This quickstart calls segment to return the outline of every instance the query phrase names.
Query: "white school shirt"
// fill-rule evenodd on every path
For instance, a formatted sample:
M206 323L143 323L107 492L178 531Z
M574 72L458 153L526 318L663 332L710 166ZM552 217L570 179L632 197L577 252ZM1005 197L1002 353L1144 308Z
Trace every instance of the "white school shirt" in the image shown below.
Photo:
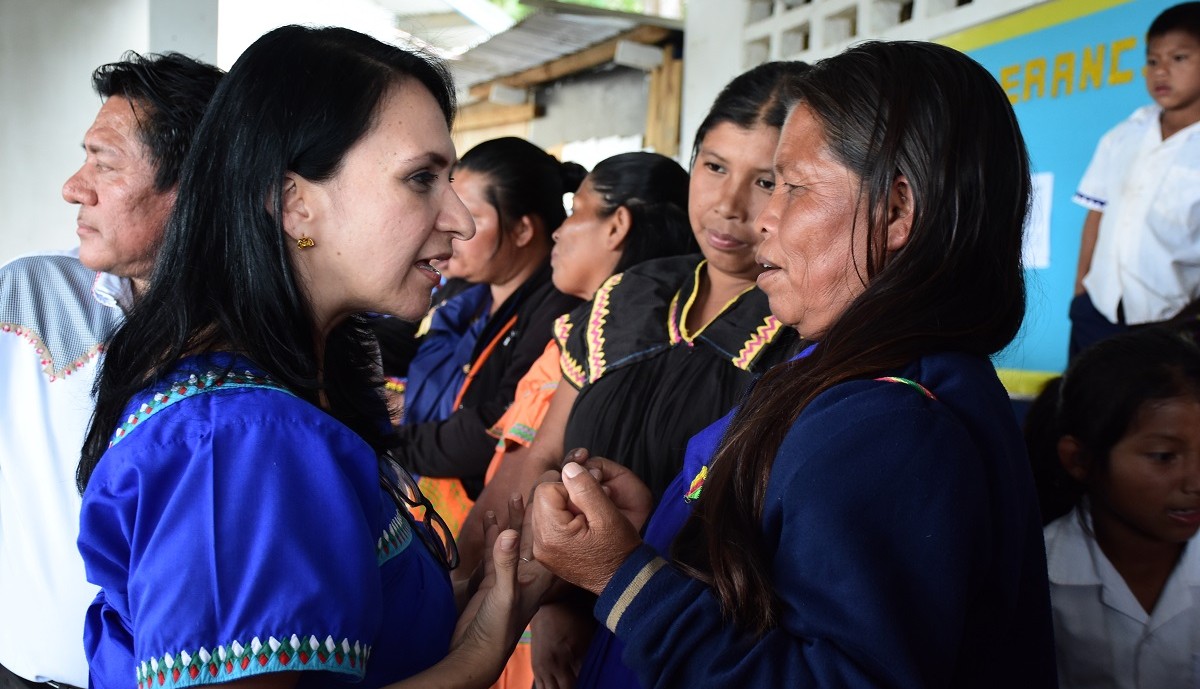
M86 581L82 559L77 548L81 499L74 480L84 436L94 407L91 390L98 368L103 337L121 321L133 295L128 280L86 269L73 252L20 257L0 268L0 665L33 682L53 681L87 687L88 671L83 645L84 614L99 589Z
M1090 534L1091 516L1078 508L1044 528L1060 689L1195 689L1200 686L1200 535L1191 539L1152 612L1148 615Z
M1116 323L1118 304L1122 304L1127 324L1149 323L1169 319L1191 301L1200 297L1200 123L1195 123L1163 141L1159 121L1160 107L1153 105L1140 108L1102 137L1072 200L1103 215L1090 269L1082 282L1097 310L1110 321Z

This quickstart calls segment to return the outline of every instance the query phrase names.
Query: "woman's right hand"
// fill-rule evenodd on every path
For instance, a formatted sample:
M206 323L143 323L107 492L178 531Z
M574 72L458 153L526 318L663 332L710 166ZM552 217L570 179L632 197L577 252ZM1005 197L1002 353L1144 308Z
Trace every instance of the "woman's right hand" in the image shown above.
M561 474L562 482L544 482L536 488L531 506L533 551L537 560L558 576L592 593L599 594L620 566L641 542L634 520L643 523L648 512L649 490L635 478L624 476L618 481L616 475L605 477L603 464L593 470L600 474L599 479L582 465L567 461Z
M586 449L578 448L567 454L565 462L575 462L583 465L600 484L604 492L639 533L653 510L653 498L649 489L637 475L625 466L603 457L591 457Z

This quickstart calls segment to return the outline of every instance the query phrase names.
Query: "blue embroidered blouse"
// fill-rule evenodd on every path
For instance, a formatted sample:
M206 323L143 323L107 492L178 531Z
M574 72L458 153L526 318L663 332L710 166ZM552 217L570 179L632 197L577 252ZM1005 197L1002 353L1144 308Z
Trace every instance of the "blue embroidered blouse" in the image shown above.
M103 589L88 611L84 636L93 688L180 687L219 683L276 671L302 671L299 686L379 686L416 674L446 656L457 615L447 572L380 487L375 452L350 429L311 404L279 388L263 387L249 362L220 355L189 358L178 366L170 389L150 389L130 403L127 419L93 473L84 495L79 543L89 579Z

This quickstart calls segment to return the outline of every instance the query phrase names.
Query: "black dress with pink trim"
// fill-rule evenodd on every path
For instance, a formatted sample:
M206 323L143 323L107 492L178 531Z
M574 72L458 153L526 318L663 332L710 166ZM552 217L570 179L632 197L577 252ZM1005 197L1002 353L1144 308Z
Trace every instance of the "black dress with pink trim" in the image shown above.
M714 320L694 333L686 330L686 316L697 295L705 263L699 254L646 262L608 279L591 300L557 321L555 329L563 351L561 364L565 381L579 392L566 427L564 449L585 447L594 455L607 457L633 470L651 489L657 499L680 468L688 439L732 409L755 376L796 351L797 335L771 315L766 296L754 286L733 299Z

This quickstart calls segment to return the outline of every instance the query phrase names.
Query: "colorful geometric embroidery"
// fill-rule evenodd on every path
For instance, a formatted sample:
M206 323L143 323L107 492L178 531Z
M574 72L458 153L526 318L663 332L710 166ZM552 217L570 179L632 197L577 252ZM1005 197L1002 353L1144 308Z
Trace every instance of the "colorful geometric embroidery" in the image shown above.
M323 643L314 636L300 637L294 634L282 642L271 636L264 645L257 636L246 647L237 641L209 649L203 647L193 652L182 651L177 654L168 654L142 661L136 668L137 689L150 689L154 687L184 687L225 682L275 671L320 670L338 672L362 677L371 652L370 646L344 639L339 645L329 635Z
M607 319L611 293L616 286L620 284L624 274L618 274L609 278L594 295L593 304L587 331L587 340L589 356L588 368L590 382L594 382L602 376L606 368L606 364L603 350L605 341L603 330Z
M774 315L768 315L743 347L737 356L731 360L734 365L743 370L749 370L756 357L764 348L770 344L782 326L781 322Z
M405 550L412 541L413 535L409 521L398 511L377 542L377 563L382 566L386 562L395 557Z
M874 380L881 382L887 382L905 384L920 392L928 398L936 401L937 397L929 390L920 384L910 379L899 377L881 377Z
M570 354L567 348L567 339L574 326L570 321L570 314L564 314L555 321L554 328L554 335L560 347L560 368L565 379L572 383L577 388L582 388L587 381L584 369Z
M233 372L227 373L210 371L200 376L192 373L187 380L173 383L166 392L156 393L133 413L126 420L115 432L109 443L110 448L125 437L128 432L157 412L175 403L194 395L220 389L245 388L261 388L278 390L294 397L294 394L265 377L249 371L240 374Z
M33 329L17 323L4 322L0 324L0 333L9 333L22 338L35 348L35 352L39 357L39 362L42 367L42 372L48 376L50 383L70 375L81 368L100 355L105 350L102 344L95 345L87 349L84 355L66 364L60 369L55 370L55 362L50 354L49 349L38 334Z
M698 473L692 480L684 499L689 503L693 502L700 497L708 472L708 466L703 466Z
M537 430L526 424L520 423L515 423L506 431L505 438L510 437L527 444L531 444L535 440Z

